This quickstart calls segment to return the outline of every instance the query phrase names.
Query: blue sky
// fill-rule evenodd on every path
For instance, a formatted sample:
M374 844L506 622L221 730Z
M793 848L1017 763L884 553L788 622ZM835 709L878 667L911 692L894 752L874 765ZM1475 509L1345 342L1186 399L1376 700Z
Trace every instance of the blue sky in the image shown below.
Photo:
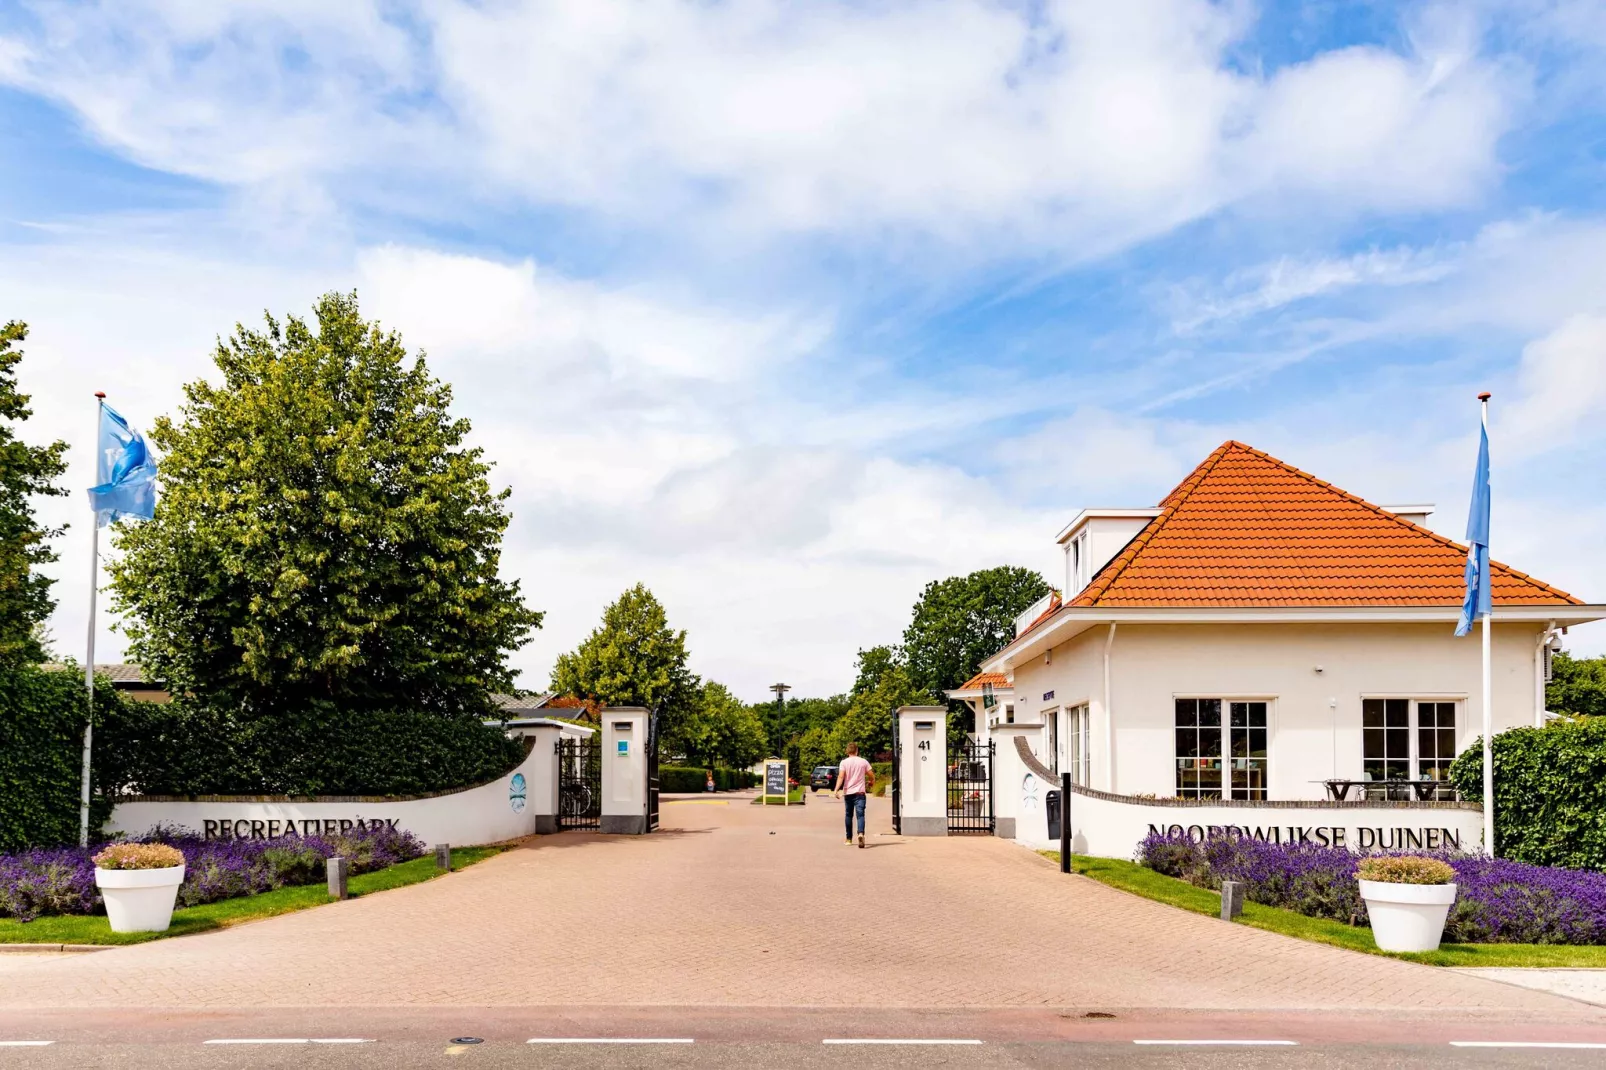
M1593 601L1606 600L1606 464L1606 12L1593 3L1267 4L1150 0L1117 5L991 0L853 3L458 0L0 3L0 315L33 326L25 373L43 433L75 443L73 486L84 485L91 390L104 389L136 423L176 408L182 382L207 374L211 339L263 311L304 311L321 291L357 288L366 310L426 349L515 496L506 562L548 624L516 661L530 687L593 625L603 604L640 578L689 632L695 668L755 699L777 678L811 693L845 688L856 648L896 638L926 580L1007 560L1058 575L1053 532L1083 505L1151 505L1219 441L1238 437L1381 504L1434 501L1436 529L1461 535L1481 388L1494 391L1495 556ZM85 524L63 539L57 639L75 649L83 630ZM1581 653L1606 648L1599 626L1569 637Z

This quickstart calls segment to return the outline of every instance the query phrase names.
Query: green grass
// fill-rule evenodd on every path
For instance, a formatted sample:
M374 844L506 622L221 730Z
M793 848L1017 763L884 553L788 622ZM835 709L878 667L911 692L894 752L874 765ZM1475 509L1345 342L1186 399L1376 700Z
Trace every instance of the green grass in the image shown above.
M0 944L74 944L121 945L209 931L334 902L323 884L287 888L175 910L171 927L163 933L113 933L105 916L68 915L43 917L27 923L0 918ZM356 897L419 883L439 875L432 855L348 878L348 895ZM452 852L452 868L454 872L506 850L496 846L455 848Z
M1360 952L1433 965L1455 967L1606 967L1606 946L1491 944L1444 944L1437 952L1404 954L1382 952L1376 948L1369 928L1356 927L1328 919L1313 918L1284 909L1246 902L1238 922L1252 927ZM1072 855L1072 870L1109 886L1194 913L1220 916L1220 894L1162 874L1130 861ZM1060 855L1055 851L1040 851L1057 865Z
M776 805L799 804L803 801L804 789L800 787L791 790L787 797L789 803L777 795L770 796L760 795L752 801L754 805Z

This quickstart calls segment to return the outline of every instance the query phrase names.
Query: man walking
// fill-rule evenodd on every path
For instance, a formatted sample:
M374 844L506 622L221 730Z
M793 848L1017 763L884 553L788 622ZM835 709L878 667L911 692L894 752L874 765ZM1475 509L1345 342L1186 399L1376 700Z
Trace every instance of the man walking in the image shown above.
M848 756L840 763L835 793L836 797L845 800L845 817L846 845L852 846L855 815L858 827L858 847L865 848L865 821L867 792L874 787L875 779L873 769L870 763L858 755L858 744L850 743L847 748Z

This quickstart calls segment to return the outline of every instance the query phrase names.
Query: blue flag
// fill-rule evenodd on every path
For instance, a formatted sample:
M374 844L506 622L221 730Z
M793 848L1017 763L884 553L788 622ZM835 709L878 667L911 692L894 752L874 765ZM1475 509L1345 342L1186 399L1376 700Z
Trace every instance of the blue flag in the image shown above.
M1480 433L1480 444L1466 532L1469 544L1465 575L1466 592L1455 635L1462 636L1469 634L1475 616L1490 614L1492 605L1489 558L1490 494L1489 479L1489 451L1487 429L1484 425Z
M98 526L104 526L124 517L149 519L154 515L156 464L142 435L112 408L102 403L100 409L96 473L97 485L88 491Z

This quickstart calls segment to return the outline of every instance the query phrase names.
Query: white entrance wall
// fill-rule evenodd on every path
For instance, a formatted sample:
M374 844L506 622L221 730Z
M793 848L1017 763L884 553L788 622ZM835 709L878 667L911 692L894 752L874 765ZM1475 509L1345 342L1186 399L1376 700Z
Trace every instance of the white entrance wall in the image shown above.
M899 777L900 825L902 834L908 836L947 836L947 784L946 729L947 707L943 706L901 707L896 713L900 762Z
M602 710L602 796L599 830L604 833L625 834L644 834L648 832L647 760L646 756L648 711L637 707L622 707Z
M1028 748L1036 754L1042 751L1041 724L999 724L992 729L996 746L994 758L993 802L997 836L1008 839L1017 837L1018 826L1044 823L1043 809L1047 790L1053 788L1031 771L1019 755L1015 742L1016 737L1024 738Z
M1092 787L1124 794L1175 795L1174 699L1181 697L1264 699L1269 702L1269 793L1272 800L1321 800L1326 793L1321 781L1331 777L1359 779L1362 772L1361 702L1364 697L1440 698L1457 700L1457 753L1469 747L1481 733L1481 654L1476 636L1457 639L1449 624L1381 623L1349 624L1200 624L1120 624L1111 640L1105 624L1090 629L1052 650L1013 667L1017 722L1039 721L1043 710L1089 704L1092 716ZM1538 623L1495 624L1492 642L1493 702L1496 731L1536 723L1536 645L1544 627ZM1109 709L1105 704L1104 660L1109 651Z

